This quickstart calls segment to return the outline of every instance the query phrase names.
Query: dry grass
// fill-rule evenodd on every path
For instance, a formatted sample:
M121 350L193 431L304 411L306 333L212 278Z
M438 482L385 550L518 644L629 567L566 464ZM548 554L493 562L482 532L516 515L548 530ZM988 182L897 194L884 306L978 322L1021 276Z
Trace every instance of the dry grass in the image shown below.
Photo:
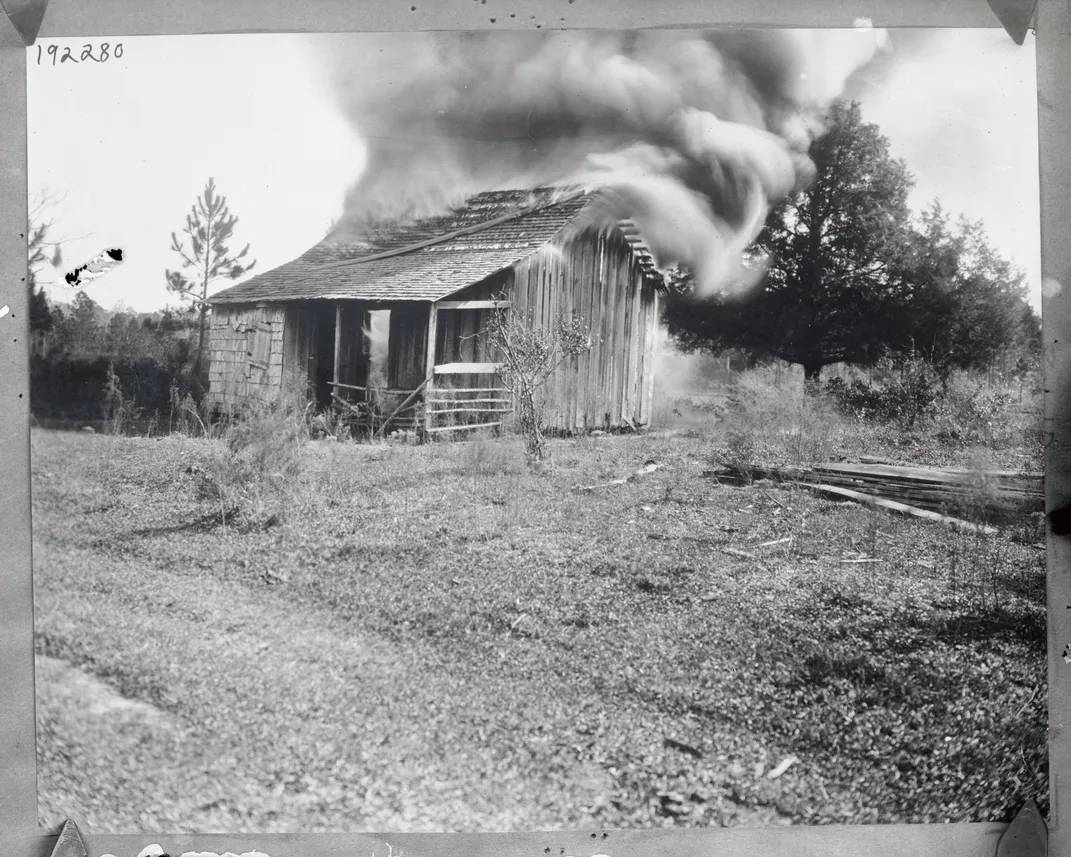
M734 384L705 403L679 395L656 396L654 427L705 439L716 459L733 465L798 466L869 456L924 465L1038 471L1043 467L1041 408L1039 396L1013 388L1003 389L963 375L956 376L909 426L896 419L882 420L862 409L853 411L828 392L806 397L801 373L762 368L738 374ZM857 372L848 374L849 381L865 379ZM882 392L879 381L873 389Z
M126 696L156 705L171 726L132 732L93 721L64 708L62 688L42 681L39 698L42 807L51 821L70 813L96 830L479 829L1005 819L1027 797L1044 800L1046 778L1043 554L1003 536L985 539L765 485L734 490L702 477L713 441L695 436L625 436L553 441L548 465L531 473L516 440L490 438L420 447L303 440L295 445L298 468L278 486L282 515L266 530L221 524L213 501L197 495L187 468L206 464L224 448L221 440L123 438L37 431L33 438L38 651L83 667ZM582 494L572 489L630 474L651 458L666 466L624 485ZM128 748L142 776L130 778L114 765L113 748ZM764 773L790 755L800 760L775 781Z

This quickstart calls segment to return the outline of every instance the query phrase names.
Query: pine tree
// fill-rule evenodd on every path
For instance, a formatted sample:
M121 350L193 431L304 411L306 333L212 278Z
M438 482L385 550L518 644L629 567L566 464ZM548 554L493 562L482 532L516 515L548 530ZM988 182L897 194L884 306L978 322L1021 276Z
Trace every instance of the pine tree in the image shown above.
M244 262L249 250L248 243L238 254L232 254L229 247L238 218L230 213L225 196L217 193L214 180L210 178L204 190L187 216L183 232L186 238L181 241L176 233L172 233L172 250L179 254L182 260L182 271L166 270L167 287L170 291L191 302L198 314L198 344L195 359L195 373L200 371L203 359L210 287L218 279L237 279L252 269L256 261Z

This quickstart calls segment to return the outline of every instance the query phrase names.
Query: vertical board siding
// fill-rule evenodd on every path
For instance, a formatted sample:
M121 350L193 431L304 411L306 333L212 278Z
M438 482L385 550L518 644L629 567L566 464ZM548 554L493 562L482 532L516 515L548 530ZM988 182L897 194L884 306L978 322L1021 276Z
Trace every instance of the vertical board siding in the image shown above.
M553 331L556 325L556 319L554 313L554 296L559 287L555 277L556 272L554 266L555 249L551 246L544 249L535 256L542 271L541 282L541 298L540 325L545 329ZM556 406L556 401L554 393L554 378L552 374L547 380L540 394L539 406L543 415L553 417Z
M581 320L584 327L589 333L590 339L590 321L583 313L583 290L579 280L575 253L567 253L563 250L566 271L565 275L569 281L573 318ZM579 398L581 393L580 368L585 355L581 354L576 356L570 361L569 398L566 421L563 427L569 431L576 431L579 411Z
M565 305L565 284L562 272L561 256L557 248L551 245L543 251L550 274L549 307L548 312L551 325L555 326L569 317ZM547 380L543 405L543 414L546 425L556 428L561 420L565 400L564 385L564 375L556 369Z
M584 274L590 284L590 294L591 306L590 313L596 333L587 368L587 394L583 405L585 417L585 428L600 428L598 420L599 376L604 338L605 315L603 301L603 284L600 278L602 258L602 234L593 237L590 266Z
M635 326L634 341L635 353L633 358L634 370L632 385L632 406L638 420L642 421L641 402L642 385L645 371L646 347L644 338L646 327L646 291L641 277L637 279L635 286L637 290L637 305L635 311Z
M436 364L460 362L466 363L495 362L495 355L491 354L487 344L486 331L494 309L439 309L436 336ZM512 300L516 311L515 284L522 279L517 269L507 269L450 296L450 300ZM493 376L472 374L440 375L435 380L435 386L441 389L459 389L498 386L500 382Z
M596 247L590 239L577 238L580 252L577 262L577 283L581 298L581 314L591 333L590 343L592 347L581 354L577 371L578 375L577 412L573 427L573 431L581 431L590 427L588 423L588 394L590 389L589 372L592 354L598 336L596 308L593 304L594 273Z
M388 386L393 389L414 390L424 381L425 370L425 349L428 318L428 306L425 302L392 306L389 322L388 361Z
M592 241L584 274L584 283L590 305L589 314L595 334L586 369L586 393L582 405L584 418L583 427L590 429L598 428L597 417L598 378L599 360L603 342L602 327L604 320L602 304L601 285L599 278L601 250L601 236L595 235Z
M369 314L365 304L357 301L342 301L339 375L338 382L345 384L359 386L367 386L370 344L365 333L369 323Z
M636 309L641 301L641 290L638 284L631 275L631 271L624 271L624 284L629 293L629 298L625 310L626 344L623 354L622 376L623 374L622 402L623 414L635 423L635 417L633 411L634 400L633 387L635 376L636 332Z
M634 299L627 268L621 267L619 271L618 284L622 297L618 311L617 327L619 343L615 351L614 371L615 375L615 420L619 423L626 420L632 421L627 409L628 356L630 343L630 320L629 311Z
M614 318L618 296L615 292L613 280L608 262L609 250L609 236L605 234L601 236L600 268L599 279L601 290L601 328L604 332L599 364L598 400L596 405L600 428L611 428L612 394L612 361L615 344L614 333Z
M653 341L651 334L657 325L654 286L635 258L632 249L620 230L591 230L558 241L545 250L518 261L512 268L513 280L507 284L507 298L513 302L513 311L547 330L560 320L582 318L591 335L591 349L561 363L541 391L540 401L547 425L568 432L647 424ZM478 297L472 288L458 295L461 299Z
M614 267L613 287L617 295L614 319L614 333L615 341L611 366L612 387L613 393L611 415L611 420L614 425L622 424L627 413L623 401L625 393L624 374L624 356L627 352L628 342L626 335L626 310L630 299L627 276L627 268L619 265Z
M612 292L612 285L607 279L608 270L607 259L608 253L606 233L599 233L599 252L596 276L601 336L595 364L595 395L592 405L597 427L605 429L610 427L608 416L610 397L608 386L609 357L612 352L612 320L614 296Z
M635 358L638 353L636 343L637 323L636 325L637 309L641 302L641 289L640 284L636 282L630 271L625 271L625 287L629 289L630 298L627 310L628 318L628 346L626 356L624 406L625 412L635 423L633 386L636 372Z
M657 292L651 289L651 301L648 314L648 322L650 330L650 345L648 353L650 362L650 367L645 381L646 385L645 398L645 412L649 421L653 411L653 395L655 375L654 369L659 333L659 297Z

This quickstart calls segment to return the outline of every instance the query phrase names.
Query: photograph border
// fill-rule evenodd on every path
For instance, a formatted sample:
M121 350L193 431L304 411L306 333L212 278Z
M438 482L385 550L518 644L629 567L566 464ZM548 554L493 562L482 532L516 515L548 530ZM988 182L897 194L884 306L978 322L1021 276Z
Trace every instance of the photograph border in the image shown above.
M190 0L178 4L156 0L50 0L37 38L229 33L532 29L599 29L737 27L1000 27L986 0L903 0L878 4L840 0L733 2L729 0L619 0L519 0L365 0L356 4L328 0ZM26 50L17 30L5 20L0 23L0 286L0 365L4 403L0 412L3 471L0 497L0 721L0 854L24 857L50 854L57 839L38 830L34 698L33 588L31 563L27 291L25 287L27 196ZM1060 795L1071 787L1071 739L1062 727L1071 700L1071 420L1071 307L1071 99L1062 93L1071 77L1071 5L1064 0L1037 0L1036 38L1041 207L1048 571L1048 684L1050 791L1049 843L1052 854L1071 853L1071 832L1060 827ZM169 854L258 850L273 855L442 855L585 855L798 854L949 855L994 855L1006 824L974 823L938 825L868 825L809 827L455 834L237 834L171 835L149 831L134 835L82 835L89 857L135 855L147 844L158 843ZM18 9L32 4L15 0L4 5Z

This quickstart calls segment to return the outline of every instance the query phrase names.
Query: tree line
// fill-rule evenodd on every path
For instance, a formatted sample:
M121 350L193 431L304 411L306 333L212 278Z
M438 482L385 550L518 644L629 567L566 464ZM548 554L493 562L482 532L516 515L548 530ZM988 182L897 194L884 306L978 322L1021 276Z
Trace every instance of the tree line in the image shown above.
M1028 301L1024 272L993 250L982 223L954 217L936 201L915 217L907 204L915 180L902 160L891 157L889 142L876 125L863 121L859 103L838 102L829 113L827 132L815 140L809 151L817 172L810 187L773 207L745 262L767 268L759 286L741 294L698 295L691 272L677 269L670 274L665 320L675 341L686 351L742 351L754 359L775 358L801 366L812 390L826 366L841 363L869 366L883 359L923 358L944 379L953 371L1000 368L1010 375L1024 374L1037 366L1041 344L1040 319Z
M178 270L165 270L166 288L181 299L180 308L138 314L120 306L109 313L81 290L68 305L49 301L43 287L42 272L62 265L62 240L55 236L55 221L47 217L57 201L55 195L41 192L31 201L28 240L29 323L35 345L31 357L31 405L36 415L90 419L101 417L106 391L121 388L142 411L158 411L187 396L199 401L207 391L206 338L211 288L220 279L234 280L248 272L256 262L248 261L249 245L235 253L229 248L238 219L211 178L187 215L182 234L171 233L171 250L180 257Z

